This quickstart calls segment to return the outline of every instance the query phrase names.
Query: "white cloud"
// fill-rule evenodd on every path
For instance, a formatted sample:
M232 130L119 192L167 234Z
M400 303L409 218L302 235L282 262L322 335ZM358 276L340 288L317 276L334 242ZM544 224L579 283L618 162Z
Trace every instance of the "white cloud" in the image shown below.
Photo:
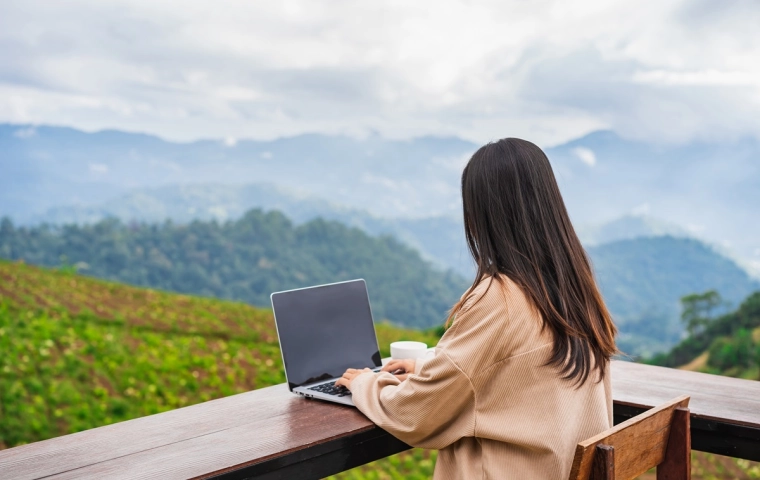
M758 261L752 260L748 262L747 267L748 273L751 275L756 279L760 279L760 261Z
M686 224L686 229L693 234L696 235L700 234L706 231L706 229L705 225L699 224Z
M598 128L613 128L624 135L672 142L714 136L760 135L760 61L760 4L752 0L733 0L716 4L701 0L665 0L657 2L539 0L534 2L442 0L435 2L358 2L326 0L294 0L285 2L140 0L119 0L52 2L32 0L0 4L0 121L64 124L87 129L116 128L153 132L172 139L271 137L314 131L360 134L375 130L386 136L405 137L423 134L456 135L479 141L519 135L544 144L557 143Z
M572 151L577 158L586 165L590 167L594 167L597 163L597 159L594 151L588 148L584 147L575 147Z
M649 203L645 203L638 205L631 210L631 214L637 216L641 216L646 215L650 213L651 207Z
M28 127L26 128L22 128L18 129L13 132L13 136L19 138L24 139L31 138L36 136L37 132L35 127Z
M760 85L760 69L756 72L746 71L722 71L713 69L700 71L673 71L661 70L653 70L636 72L633 76L633 81L639 83L656 84L668 86L742 86L751 87Z
M90 163L89 166L89 171L96 174L103 174L108 173L109 169L108 165L104 164L96 163Z
M382 176L369 173L363 173L360 179L360 183L368 184L379 185L388 189L389 190L398 190L402 187L398 182L390 178Z

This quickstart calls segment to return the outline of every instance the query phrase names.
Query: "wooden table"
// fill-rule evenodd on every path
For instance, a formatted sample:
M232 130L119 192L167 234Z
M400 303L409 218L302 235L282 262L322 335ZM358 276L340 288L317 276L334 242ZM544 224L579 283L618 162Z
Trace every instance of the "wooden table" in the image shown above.
M760 461L760 382L619 361L612 361L612 377L615 424L651 407L683 394L690 395L692 449L752 460Z
M167 412L0 451L0 479L71 479L75 478L160 479L209 478L239 479L255 477L264 479L319 478L410 448L374 425L354 408L301 398L289 393L285 385L279 385ZM612 373L616 421L620 421L681 394L691 395L692 441L696 449L760 461L760 382L749 381L622 362L613 362Z

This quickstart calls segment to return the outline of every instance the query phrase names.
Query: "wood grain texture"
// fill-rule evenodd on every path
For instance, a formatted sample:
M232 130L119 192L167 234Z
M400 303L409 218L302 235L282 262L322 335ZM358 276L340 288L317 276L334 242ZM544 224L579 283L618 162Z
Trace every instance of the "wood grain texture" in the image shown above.
M289 445L279 444L277 452L267 447L267 437L261 437L261 442L252 444L261 447L260 451L247 450L251 461L261 461L274 453L285 455L294 448L364 429L377 428L355 408L307 400L290 393L285 385L278 385L164 413L111 425L14 448L0 451L0 478L35 479L59 474L67 478L80 478L88 473L79 473L84 467L93 466L95 472L115 459L122 468L126 461L137 454L169 447L180 450L186 447L193 453L197 444L208 444L212 451L219 437L228 436L226 444L238 442L244 447L249 444L248 436L238 433L241 428L253 432L254 437L266 431L268 435L278 429L288 436ZM321 425L321 437L295 435L304 421ZM195 470L186 478L216 471L212 468L206 469L194 462ZM180 457L170 456L164 464L170 466ZM127 469L123 477L136 478L134 474ZM236 463L231 463L226 467L234 467Z
M22 480L39 478L97 463L220 431L239 425L265 420L279 412L294 397L283 384L203 403L159 414L153 415L0 451L0 478L10 478Z
M245 470L249 466L282 459L283 465L299 461L306 463L320 461L313 455L338 445L334 439L359 437L376 432L375 443L392 442L392 437L375 426L354 408L304 399L290 393L285 385L279 385L167 412L0 451L0 477L25 480L45 477L64 478L199 478ZM622 362L612 362L613 397L617 406L652 407L681 394L691 395L692 419L715 421L716 429L752 426L760 428L760 382L755 382ZM344 455L350 457L355 446L349 445ZM745 437L746 442L758 442Z
M614 455L615 451L614 447L607 445L601 444L596 446L596 451L594 457L590 479L591 480L615 480L615 459Z
M591 474L597 446L603 444L615 449L614 459L615 463L614 478L625 480L632 479L661 463L664 459L675 409L688 407L689 401L688 396L680 396L632 418L578 444L570 475L570 480L587 480Z
M613 394L615 403L650 407L661 404L679 395L690 395L690 408L692 417L760 428L760 382L667 368L619 361L613 361L611 365L611 375Z
M129 455L52 476L55 480L89 478L128 479L173 479L204 478L231 469L237 469L278 456L286 457L307 446L323 443L332 438L375 428L357 409L307 400L293 396L292 401L275 416L249 424L241 425L221 431Z
M691 478L691 445L690 422L690 410L682 408L677 408L674 413L670 434L664 460L657 468L657 480L687 480Z

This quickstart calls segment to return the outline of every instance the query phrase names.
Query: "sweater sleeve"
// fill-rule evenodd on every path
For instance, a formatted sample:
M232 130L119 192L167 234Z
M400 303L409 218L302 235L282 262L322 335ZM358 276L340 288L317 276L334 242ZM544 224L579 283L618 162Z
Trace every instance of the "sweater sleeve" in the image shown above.
M380 427L406 443L417 447L441 449L464 437L473 436L475 427L474 392L470 380L444 352L439 352L435 357L427 360L418 374L410 375L403 383L387 372L377 374L365 373L358 376L351 383L353 401L359 410Z
M419 374L422 369L424 365L429 359L433 357L434 356L427 356L429 357L424 357L416 359L415 362L414 374Z

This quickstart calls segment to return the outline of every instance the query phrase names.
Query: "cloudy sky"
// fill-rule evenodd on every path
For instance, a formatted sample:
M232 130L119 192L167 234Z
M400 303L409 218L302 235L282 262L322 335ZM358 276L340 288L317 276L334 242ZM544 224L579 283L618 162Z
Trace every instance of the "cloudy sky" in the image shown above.
M476 2L447 0L425 1L273 1L68 0L64 1L0 0L0 122L58 124L93 130L109 128L148 132L173 140L204 138L267 138L309 132L365 134L375 131L390 137L408 137L425 134L456 135L479 142L507 136L522 136L547 146L605 127L625 136L663 142L712 141L760 135L760 7L757 0L558 1L548 0Z

